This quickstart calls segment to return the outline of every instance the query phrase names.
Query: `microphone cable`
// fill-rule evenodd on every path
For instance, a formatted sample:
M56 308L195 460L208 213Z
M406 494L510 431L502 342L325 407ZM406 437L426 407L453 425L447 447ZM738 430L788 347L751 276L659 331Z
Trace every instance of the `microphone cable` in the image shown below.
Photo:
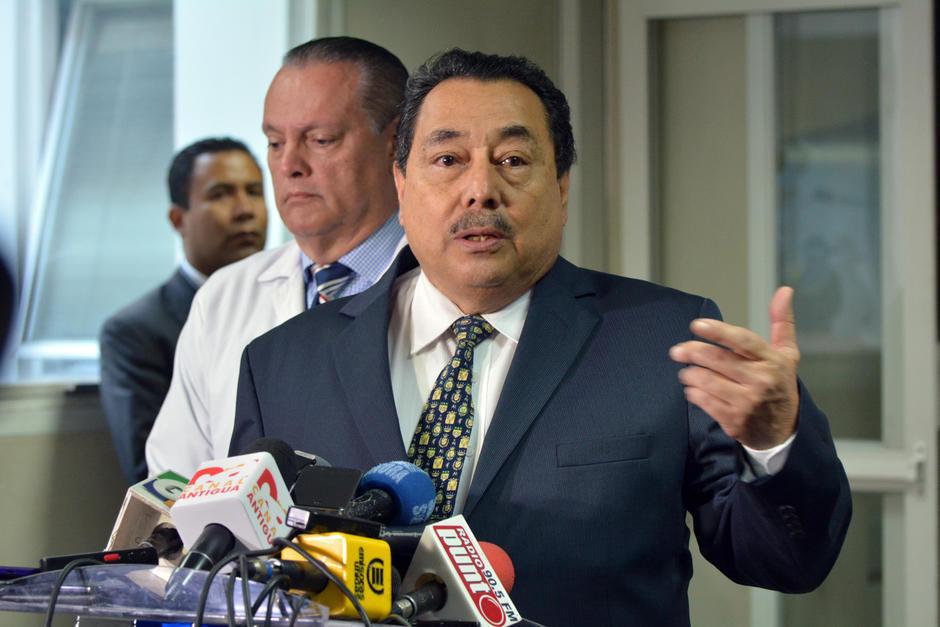
M413 627L412 623L400 616L396 614L390 614L383 622L382 624L394 624L401 625L405 627Z
M98 565L102 565L101 561L88 558L80 558L68 563L61 571L54 584L50 595L49 604L45 618L44 627L52 627L53 618L55 613L55 607L62 588L68 576L78 568L85 566Z
M318 570L344 594L355 608L364 627L372 627L371 621L362 605L341 579L334 575L324 563L316 558L305 549L298 544L289 540L282 538L274 538L272 545L282 548L291 548L302 556L312 565Z
M271 617L273 601L277 596L276 592L281 585L285 585L289 583L289 579L283 575L279 575L266 582L252 606L252 614L257 613L265 599L268 599L268 607L266 615L266 620L265 627L267 627ZM282 605L281 609L284 614L288 614Z
M208 572L200 593L197 609L195 624L201 625L204 617L212 582L221 570L230 563L238 559L242 554L246 557L263 557L273 555L278 549L274 547L269 547L264 549L236 553L216 563Z

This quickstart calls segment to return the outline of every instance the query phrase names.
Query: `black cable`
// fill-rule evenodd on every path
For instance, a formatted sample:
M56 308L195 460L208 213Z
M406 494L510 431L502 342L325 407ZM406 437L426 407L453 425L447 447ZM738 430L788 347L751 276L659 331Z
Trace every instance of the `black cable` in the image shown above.
M412 623L408 621L402 617L395 614L390 614L383 622L383 624L395 624L402 625L405 627L412 627Z
M272 616L274 601L277 596L280 579L286 580L286 578L279 576L274 578L265 585L267 591L263 588L258 598L259 600L263 599L266 594L267 596L267 607L265 615L264 627L271 627ZM275 585L271 586L270 585L273 580Z
M304 604L304 599L301 597L296 597L291 601L292 611L288 627L294 627L296 622L299 618L300 612Z
M278 595L276 591L274 596L277 596L278 607L281 613L282 617L288 617L293 607L290 602L294 597L288 593Z
M225 589L226 611L226 619L228 627L237 627L237 623L235 618L234 599L234 586L236 575L236 571L233 569L229 574L226 581Z
M52 627L52 623L55 612L55 608L59 595L67 577L76 569L83 566L98 565L103 564L100 561L87 558L80 558L68 563L61 571L54 584L50 595L49 604L44 623L44 627Z
M282 584L289 583L289 579L284 575L277 575L266 582L255 601L252 607L253 614L257 613L265 598L274 599L276 596L276 588Z
M252 603L251 604L249 579L247 575L248 571L248 562L246 556L243 554L238 557L238 568L241 575L242 586L243 604L245 615L245 627L254 627Z
M197 610L195 624L200 625L202 624L211 587L211 583L217 574L226 566L230 563L238 559L239 555L243 554L247 557L261 557L271 555L278 550L274 547L270 547L265 549L250 551L237 552L216 564L208 572L200 594Z
M339 589L348 598L355 608L364 627L372 627L372 624L366 612L359 601L340 578L331 572L325 564L313 556L305 549L296 543L280 538L275 538L273 544L282 548L290 548L294 550L304 557L308 562L316 568Z

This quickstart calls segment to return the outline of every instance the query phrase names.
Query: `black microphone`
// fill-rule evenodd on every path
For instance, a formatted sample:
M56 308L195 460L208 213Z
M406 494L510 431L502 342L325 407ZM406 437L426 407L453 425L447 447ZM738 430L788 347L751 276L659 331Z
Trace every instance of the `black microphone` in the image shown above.
M140 547L152 547L156 552L158 557L172 561L178 558L182 552L183 548L183 543L176 528L172 525L168 523L160 523L153 530L149 537L140 543Z

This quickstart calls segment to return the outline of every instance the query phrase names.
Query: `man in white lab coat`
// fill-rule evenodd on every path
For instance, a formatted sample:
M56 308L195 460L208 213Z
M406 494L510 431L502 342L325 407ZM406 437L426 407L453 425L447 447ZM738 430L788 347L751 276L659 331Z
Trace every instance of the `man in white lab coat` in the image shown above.
M169 469L188 475L204 460L226 457L232 432L236 390L241 352L252 339L318 303L359 292L373 284L383 273L405 241L397 216L397 200L392 173L397 116L408 74L400 60L381 46L347 36L313 40L288 52L265 97L263 130L268 139L268 160L279 213L294 240L278 248L253 255L214 274L198 292L179 339L171 385L145 448L150 474Z

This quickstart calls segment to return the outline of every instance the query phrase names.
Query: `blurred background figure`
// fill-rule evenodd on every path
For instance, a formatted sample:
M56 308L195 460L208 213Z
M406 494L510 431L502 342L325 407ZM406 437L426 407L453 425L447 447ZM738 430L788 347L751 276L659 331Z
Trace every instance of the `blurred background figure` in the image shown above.
M174 157L167 178L171 205L167 217L181 238L184 255L179 267L166 282L117 312L104 323L100 338L101 398L121 467L129 484L146 477L144 445L170 384L177 340L197 290L214 271L263 249L266 236L267 216L261 169L244 143L228 138L207 138L185 147Z

